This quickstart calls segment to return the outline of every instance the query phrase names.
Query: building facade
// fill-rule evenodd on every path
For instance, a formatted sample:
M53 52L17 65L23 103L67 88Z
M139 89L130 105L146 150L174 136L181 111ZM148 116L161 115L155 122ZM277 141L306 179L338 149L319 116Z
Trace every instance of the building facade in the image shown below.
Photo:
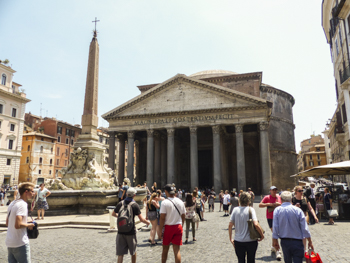
M13 81L13 75L16 71L11 68L0 63L0 75L1 79L0 88L0 184L18 185L18 179L20 166L21 150L25 108L26 103L30 101L26 96L23 89L20 89L21 85Z
M99 142L103 145L104 151L103 155L103 159L106 164L108 164L109 156L109 138L108 129L103 127L99 127L97 130L97 134L99 138ZM113 171L115 169L114 167Z
M349 119L350 115L350 78L349 55L350 31L350 0L323 0L322 5L322 24L328 45L330 45L331 57L333 65L333 71L335 82L335 90L337 102L337 106L333 115L327 124L327 128L324 133L325 135L325 140L329 143L326 146L326 151L329 152L328 161L333 163L348 160L350 159L350 123Z
M257 193L268 193L271 184L286 189L294 184L289 175L296 174L297 168L294 135L294 128L292 108L295 100L290 94L262 83L262 72L239 74L229 71L214 70L201 72L188 76L180 74L159 84L138 86L142 94L101 116L109 122L110 140L110 153L114 152L111 148L114 139L120 143L116 158L121 164L127 157L127 167L133 167L136 158L136 169L128 169L127 176L135 184L147 182L149 186L155 182L159 185L174 183L181 189L192 189L196 186L203 187L214 187L216 191L235 188L246 190L249 186ZM118 180L125 174L125 166L118 166ZM123 151L125 142L128 147L128 156L124 156Z
M81 131L80 125L73 125L66 122L60 121L53 118L42 118L32 114L28 113L25 118L27 125L33 129L33 131L39 131L56 139L55 142L55 148L54 171L55 177L60 176L59 172L63 167L67 167L69 163L70 154L74 149L74 145Z
M298 170L299 172L307 170L312 168L316 166L325 165L327 164L327 160L326 151L324 140L321 135L312 135L311 137L307 139L302 141L300 145L301 146L301 150L298 155Z
M29 132L23 134L22 149L22 153L20 165L19 182L31 182L38 185L46 179L51 179L55 178L55 173L54 164L56 148L56 138L39 132Z

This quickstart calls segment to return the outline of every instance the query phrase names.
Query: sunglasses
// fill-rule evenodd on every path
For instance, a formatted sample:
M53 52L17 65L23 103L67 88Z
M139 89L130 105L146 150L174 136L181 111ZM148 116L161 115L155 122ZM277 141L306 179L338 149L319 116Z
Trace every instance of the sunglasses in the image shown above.
M303 190L297 190L297 192L301 192L302 194Z

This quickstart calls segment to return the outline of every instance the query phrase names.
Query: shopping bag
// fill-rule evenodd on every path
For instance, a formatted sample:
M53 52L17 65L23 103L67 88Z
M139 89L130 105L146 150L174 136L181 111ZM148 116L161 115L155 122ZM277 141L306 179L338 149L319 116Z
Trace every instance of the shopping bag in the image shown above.
M322 263L322 261L318 253L316 253L313 251L309 252L305 252L305 255L306 263Z
M327 210L328 214L330 218L337 217L338 217L338 211L335 209L331 209L333 210Z

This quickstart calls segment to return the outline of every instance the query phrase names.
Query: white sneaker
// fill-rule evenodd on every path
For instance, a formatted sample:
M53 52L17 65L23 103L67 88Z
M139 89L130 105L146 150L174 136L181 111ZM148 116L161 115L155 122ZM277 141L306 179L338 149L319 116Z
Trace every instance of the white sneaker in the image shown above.
M276 249L273 247L271 247L271 253L276 253Z
M276 259L279 261L281 261L282 257L282 255L280 251L277 251L276 254Z

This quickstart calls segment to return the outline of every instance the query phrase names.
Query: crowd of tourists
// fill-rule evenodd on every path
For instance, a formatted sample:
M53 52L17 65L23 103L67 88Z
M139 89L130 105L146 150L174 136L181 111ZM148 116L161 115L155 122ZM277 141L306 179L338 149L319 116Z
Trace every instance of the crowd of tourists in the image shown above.
M170 246L171 244L176 262L181 262L180 246L189 243L189 232L192 227L192 243L197 241L196 232L199 227L199 222L205 221L204 216L205 208L207 202L209 212L214 210L214 205L217 195L213 189L200 190L196 187L192 192L177 190L173 184L167 184L162 190L158 188L155 182L149 190L145 182L144 187L147 191L147 196L144 201L146 208L146 217L143 217L139 206L134 200L136 189L125 184L121 186L118 194L121 200L111 214L117 218L118 232L116 240L116 252L119 262L123 262L124 255L130 253L132 262L136 262L136 249L137 245L135 217L150 227L150 234L149 238L150 246L162 245L161 261L166 263ZM305 192L300 186L296 186L293 193L289 191L284 191L279 194L276 186L270 186L270 194L264 197L259 204L259 208L266 209L267 222L272 233L271 252L275 253L277 261L282 259L282 250L285 262L302 262L306 251L313 248L311 237L308 224L318 223L314 205L315 193L313 185ZM229 239L233 246L239 263L248 262L255 262L255 257L258 246L258 242L264 239L264 232L259 223L253 204L255 196L249 187L246 192L241 190L238 195L235 191L221 190L218 196L219 202L219 211L223 211L224 215L229 217L228 233ZM32 229L34 225L27 217L28 212L27 201L39 194L34 191L34 185L30 183L22 183L18 189L19 197L9 205L6 221L8 228L6 242L8 249L8 262L30 262L30 248L26 229ZM327 208L332 209L332 199L326 187L324 199ZM39 190L46 198L50 193L44 189L43 184ZM183 241L183 233L185 229L185 236ZM330 225L335 223L331 220ZM40 218L40 211L37 216Z

